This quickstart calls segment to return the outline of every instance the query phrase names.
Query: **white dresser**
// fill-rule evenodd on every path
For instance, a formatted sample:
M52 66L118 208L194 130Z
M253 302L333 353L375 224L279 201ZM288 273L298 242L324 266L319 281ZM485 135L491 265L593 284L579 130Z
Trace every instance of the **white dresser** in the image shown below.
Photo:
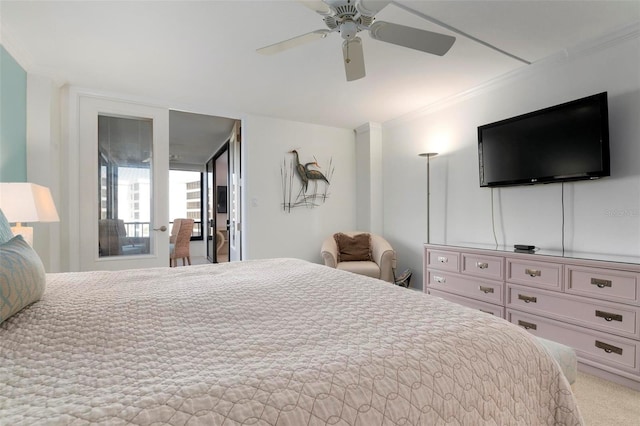
M427 244L424 248L424 292L501 317L526 329L533 334L574 347L578 356L580 369L640 390L640 258L608 258L594 255L570 257L551 252L521 253L510 250L477 246L456 246Z

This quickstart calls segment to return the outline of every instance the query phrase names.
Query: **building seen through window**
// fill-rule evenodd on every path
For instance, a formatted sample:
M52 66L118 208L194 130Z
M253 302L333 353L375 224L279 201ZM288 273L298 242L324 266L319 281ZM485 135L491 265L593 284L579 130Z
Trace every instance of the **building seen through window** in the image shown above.
M141 203L140 200L149 200L151 196L150 173L148 168L128 167L112 167L112 173L118 178L111 181L117 184L109 188L107 175L109 169L105 166L101 166L100 209L100 219L108 219L116 216L116 212L109 212L109 208L115 210L117 205L117 217L123 221L126 231L126 235L130 237L149 237L150 227L150 203Z
M170 170L169 175L169 181L170 185L169 192L169 200L170 204L169 213L169 218L171 224L175 218L189 218L194 219L194 229L192 234L192 238L202 238L202 174L199 172L188 171Z

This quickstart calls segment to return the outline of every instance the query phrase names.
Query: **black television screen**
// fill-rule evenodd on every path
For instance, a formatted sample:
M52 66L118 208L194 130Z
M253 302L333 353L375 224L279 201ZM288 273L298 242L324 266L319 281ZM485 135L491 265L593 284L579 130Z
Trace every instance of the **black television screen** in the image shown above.
M593 179L610 175L607 92L598 94L478 127L478 143L480 182L481 187L517 185Z
M227 213L227 186L217 186L217 213Z

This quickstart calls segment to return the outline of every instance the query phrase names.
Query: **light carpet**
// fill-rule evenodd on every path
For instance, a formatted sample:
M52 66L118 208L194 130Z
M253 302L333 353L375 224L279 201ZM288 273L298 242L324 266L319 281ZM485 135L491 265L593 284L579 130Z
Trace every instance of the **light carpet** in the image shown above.
M579 372L577 378L572 388L582 415L587 426L640 426L640 392L594 376Z

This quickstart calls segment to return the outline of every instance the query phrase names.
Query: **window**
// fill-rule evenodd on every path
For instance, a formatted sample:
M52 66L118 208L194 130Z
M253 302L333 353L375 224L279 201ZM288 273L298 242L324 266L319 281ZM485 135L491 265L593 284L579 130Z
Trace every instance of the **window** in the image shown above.
M145 160L150 157L152 142L152 120L115 117L98 115L98 153L97 157L99 166L99 214L98 239L99 257L141 254L150 253L150 237L149 232L151 217L151 171L149 162Z
M171 223L177 218L190 218L194 219L194 229L192 235L192 240L201 240L203 236L202 231L202 172L171 170L169 172L169 181L170 185L169 192L170 207L169 214L169 219Z

